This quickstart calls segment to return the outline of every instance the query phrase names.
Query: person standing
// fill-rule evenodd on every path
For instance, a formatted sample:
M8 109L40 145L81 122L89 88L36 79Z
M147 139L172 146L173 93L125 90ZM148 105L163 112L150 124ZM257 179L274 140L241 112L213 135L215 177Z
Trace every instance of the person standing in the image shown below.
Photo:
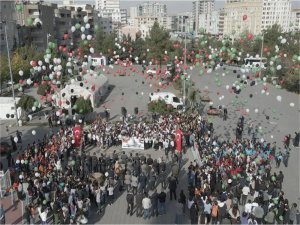
M299 147L300 133L300 132L295 132L295 136L293 140L293 146L295 147Z
M167 197L165 192L164 189L162 189L160 194L158 196L159 209L159 213L160 215L165 214L166 214L166 197Z
M152 205L151 204L151 200L148 196L148 194L145 194L145 196L142 201L142 204L144 212L144 219L148 219L146 218L150 219L151 215L151 209Z
M159 213L158 206L158 194L156 189L155 189L151 197L152 211L152 216L156 216L157 217Z
M112 205L114 198L114 189L113 185L110 184L107 189L108 193L108 201L109 205Z
M127 203L127 214L131 213L130 214L131 217L133 215L134 201L134 196L131 189L129 189L126 197Z
M143 193L139 190L136 196L136 215L137 217L141 217L142 215L143 207L142 203L143 199Z
M193 203L192 207L191 205L190 214L191 224L198 224L199 211L196 203Z
M241 205L243 205L243 207L246 203L248 195L250 192L250 188L248 186L244 186L242 190L242 198Z
M183 191L184 190L181 190L179 198L179 203L183 204L182 205L182 211L185 215L186 209L186 196Z
M170 199L171 200L173 199L173 195L175 200L178 198L176 196L177 182L176 178L173 176L171 176L169 182Z
M3 204L1 204L0 209L0 222L1 224L5 224L5 212Z

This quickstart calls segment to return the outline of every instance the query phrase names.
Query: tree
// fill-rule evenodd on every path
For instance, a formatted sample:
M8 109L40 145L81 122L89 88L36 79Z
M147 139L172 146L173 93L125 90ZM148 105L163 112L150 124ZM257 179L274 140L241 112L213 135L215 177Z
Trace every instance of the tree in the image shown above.
M149 50L147 54L148 58L149 61L153 59L157 61L161 67L164 56L164 51L167 50L167 51L171 49L171 44L169 32L167 31L156 22L155 22L150 31L150 35L146 39L146 45Z
M17 107L21 107L24 111L30 111L35 104L36 101L34 97L26 95L22 95L18 103Z
M148 111L153 113L164 114L168 114L173 112L174 110L172 106L170 105L168 105L164 102L166 101L159 100L157 101L153 101L149 103L148 104Z
M50 84L49 86L47 82L44 83L46 84L42 84L38 86L37 93L39 95L46 96L47 94L51 89Z
M76 113L84 115L89 113L93 112L93 109L91 105L91 101L89 100L90 99L86 100L82 97L81 97L77 99L75 103L74 108Z

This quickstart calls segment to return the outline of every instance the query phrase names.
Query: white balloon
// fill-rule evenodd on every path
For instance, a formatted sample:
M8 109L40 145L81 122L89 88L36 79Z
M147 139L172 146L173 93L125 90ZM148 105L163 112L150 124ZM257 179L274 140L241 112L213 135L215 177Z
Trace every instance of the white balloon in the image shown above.
M87 35L87 40L91 40L92 39L92 35Z
M281 40L281 44L284 44L288 41L284 38L282 39Z
M62 69L62 65L58 65L57 68L58 71L61 71Z
M290 107L294 107L295 105L292 101L290 104Z
M85 32L85 27L81 27L81 32Z
M166 49L164 53L167 54L167 53Z
M94 48L90 48L90 53L94 54L95 50L94 52Z
M248 109L246 109L246 112L249 113L251 111Z
M48 63L50 62L49 58L45 58L45 62Z
M82 34L81 37L82 40L85 40L86 36L85 34Z
M272 61L270 61L270 65L273 65L275 63Z
M34 130L32 130L32 135L36 135L36 131Z
M72 26L71 29L72 32L75 32L76 29L75 26Z
M260 140L262 144L264 141L264 139L262 138Z
M282 68L282 66L281 65L277 65L276 69L279 70L283 69Z
M271 139L275 138L272 136L274 135L269 136L271 137Z
M36 107L34 105L32 108L32 111L36 111Z
M18 141L18 137L14 137L14 142L17 143Z
M89 19L88 16L84 16L83 20L86 24L87 23Z
M267 79L266 77L263 77L263 78L264 83Z
M229 85L226 85L226 86L227 91L230 87Z
M24 73L21 69L19 72L20 77L21 76L25 75L24 74Z
M32 115L28 115L29 120L32 120Z
M33 84L32 83L31 79L29 79L31 78L27 79L26 83L29 85Z
M282 97L280 96L278 96L276 97L277 101L281 102L282 101Z
M75 140L72 140L72 144L76 143L75 142Z
M43 64L43 63L40 59L38 62L39 67L40 66L44 65Z
M56 113L56 116L60 116L61 114L60 110L59 112L58 110Z
M149 49L147 49L147 52L149 52Z
M257 108L253 111L256 113L258 113L259 110Z
M86 29L90 29L90 24L88 22L85 26Z

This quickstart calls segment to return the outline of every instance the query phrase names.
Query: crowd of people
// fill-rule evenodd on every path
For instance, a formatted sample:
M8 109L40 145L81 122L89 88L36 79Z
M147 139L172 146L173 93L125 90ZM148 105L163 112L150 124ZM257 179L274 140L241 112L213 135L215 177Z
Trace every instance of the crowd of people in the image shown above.
M33 224L39 221L43 224L48 223L50 214L52 224L83 224L89 222L92 209L97 209L97 214L103 213L106 206L113 204L116 197L126 189L127 213L132 216L135 208L136 216L146 219L166 213L166 200L176 200L176 204L182 204L182 213L176 214L176 224L182 221L180 216L189 213L192 224L238 224L275 224L291 224L299 222L299 211L296 203L290 203L281 188L285 177L281 171L277 172L272 171L273 164L279 167L282 160L287 167L287 160L283 160L287 153L282 153L275 143L259 142L254 134L255 129L243 138L244 121L243 117L238 120L237 137L234 141L226 140L219 140L214 133L214 125L199 115L174 114L154 117L152 122L115 123L111 124L100 118L96 119L82 134L80 149L74 149L72 127L61 127L59 132L47 135L43 140L39 140L28 145L25 151L18 153L16 160L10 162L13 185L11 190L16 191L18 199L26 202L26 207L23 217L25 224ZM144 141L145 149L149 148L164 151L164 157L154 159L143 154L132 155L115 151L111 154L91 155L86 150L90 145L103 149L121 145L123 136L140 138ZM183 154L188 150L198 152L199 157L190 163L186 177L188 190L182 189L178 194L178 176L182 167ZM179 128L182 132L182 152L176 152L175 130ZM288 136L285 140L284 152L290 152L289 142L292 138ZM299 136L294 137L293 146L299 145Z

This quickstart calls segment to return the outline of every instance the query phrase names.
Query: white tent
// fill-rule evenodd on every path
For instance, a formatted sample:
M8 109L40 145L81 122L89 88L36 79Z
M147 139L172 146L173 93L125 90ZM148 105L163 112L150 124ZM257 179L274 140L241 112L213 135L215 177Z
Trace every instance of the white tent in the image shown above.
M107 94L108 88L108 78L105 76L101 74L101 75L94 76L87 75L83 76L82 81L75 81L70 84L67 85L57 94L56 103L60 108L68 109L72 107L71 100L73 95L77 98L82 97L85 99L90 99L93 108L97 107L101 100L103 96Z

